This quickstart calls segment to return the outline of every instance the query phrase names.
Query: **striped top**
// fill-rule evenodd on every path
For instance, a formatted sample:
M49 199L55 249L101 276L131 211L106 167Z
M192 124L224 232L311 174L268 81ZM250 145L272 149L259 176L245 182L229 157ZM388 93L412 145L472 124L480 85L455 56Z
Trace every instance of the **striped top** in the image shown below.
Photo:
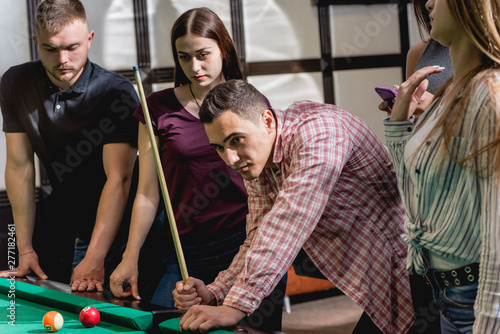
M406 266L406 246L401 236L403 232L404 213L396 182L396 177L388 150L368 126L357 117L335 106L308 101L301 101L295 103L285 111L275 110L278 126L273 161L278 167L277 171L267 168L254 180L245 182L249 195L249 214L247 218L247 239L234 259L229 269L219 274L215 282L208 286L221 304L232 306L249 314L255 310L265 296L270 293L288 269L302 247L321 272L342 291L361 306L383 333L406 333L413 320L413 309Z
M478 177L473 169L478 170L487 166L487 161L492 159L493 152L489 151L473 159L467 167L462 168L446 155L442 162L444 143L441 130L436 131L433 135L415 155L408 159L415 159L409 164L404 159L404 150L413 133L426 126L425 121L438 109L440 101L436 100L431 106L418 120L415 126L412 121L385 121L386 140L398 174L398 183L406 212L405 225L405 239L408 243L408 259L407 268L421 274L428 270L427 252L430 251L451 261L481 262L478 293L475 305L476 320L473 333L500 333L500 187L497 174ZM475 147L482 147L493 139L497 132L498 121L486 84L481 84L467 103L464 113L464 122L449 147L456 161L460 161L472 151L474 143L472 139L477 137L478 141Z

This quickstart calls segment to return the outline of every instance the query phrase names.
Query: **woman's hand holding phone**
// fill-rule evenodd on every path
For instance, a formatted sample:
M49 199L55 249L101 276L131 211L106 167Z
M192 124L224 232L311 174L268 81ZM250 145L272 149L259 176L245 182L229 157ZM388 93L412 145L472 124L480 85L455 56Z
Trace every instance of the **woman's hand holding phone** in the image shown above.
M390 119L394 121L403 120L407 120L416 112L423 97L426 92L429 82L425 79L430 75L442 72L445 68L438 66L428 66L430 67L425 67L417 71L398 87L398 97L392 109Z
M379 106L380 110L388 112L391 120L408 120L412 115L416 118L422 114L432 103L434 96L426 91L428 84L427 76L442 72L445 67L435 66L430 66L418 70L399 86L394 86L396 90L383 87L375 87L375 90L384 101ZM399 95L398 99L395 98Z
M394 100L397 96L397 92L394 90L389 88L377 86L376 88L375 86L375 90L380 97L387 103L387 107L389 108L389 112L391 110L394 104ZM381 108L379 107L386 104L382 104L378 107ZM386 111L388 110L383 110Z

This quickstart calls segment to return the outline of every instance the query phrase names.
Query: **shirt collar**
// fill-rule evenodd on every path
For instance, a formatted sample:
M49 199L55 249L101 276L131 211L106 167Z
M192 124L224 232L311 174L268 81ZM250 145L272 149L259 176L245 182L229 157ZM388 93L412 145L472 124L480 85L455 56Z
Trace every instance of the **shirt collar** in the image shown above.
M277 125L276 128L276 138L275 142L273 158L273 162L277 165L282 161L283 157L283 152L281 142L282 142L281 138L281 134L283 130L284 116L284 112L280 110L276 109L271 109L271 110L275 116Z
M87 59L85 66L78 80L72 86L62 91L69 93L73 92L78 93L84 93L88 85L91 73L92 73L92 67L91 62ZM59 90L62 90L54 85L50 80L48 76L46 71L41 62L40 63L42 74L47 87Z
M91 62L87 59L86 65L85 66L79 78L68 90L68 92L72 92L81 93L85 92L86 88L87 88L92 70Z

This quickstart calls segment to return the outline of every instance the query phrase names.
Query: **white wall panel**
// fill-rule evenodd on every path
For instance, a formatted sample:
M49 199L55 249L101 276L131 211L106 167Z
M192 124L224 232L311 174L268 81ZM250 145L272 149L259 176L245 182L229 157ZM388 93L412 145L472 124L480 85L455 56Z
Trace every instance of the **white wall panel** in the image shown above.
M81 0L86 10L89 24L89 28L95 32L95 36L89 54L90 59L101 66L110 70L131 70L133 65L137 63L136 41L135 36L133 5L132 0L113 0L109 1L93 0Z
M346 5L330 6L330 22L332 41L332 53L334 57L346 57L372 55L400 53L401 48L400 43L398 9L397 5L391 4L385 4L383 5Z
M243 0L243 11L246 47L246 61L251 62L263 61L292 60L306 58L320 58L319 28L317 10L312 1L306 0Z
M28 30L26 1L13 1L1 0L0 23L0 43L1 47L0 56L0 76L12 66L30 60L30 51L29 46L31 37ZM6 158L5 141L5 136L3 132L0 136L0 191L5 189L4 175ZM2 122L2 117L0 112L0 125Z
M382 120L387 114L379 110L378 106L382 101L373 88L379 86L391 87L395 84L400 84L402 73L401 68L390 68L368 69L359 70L339 71L334 73L334 82L336 90L335 100L337 105L358 116L366 122L374 131L381 140L385 143Z
M16 64L22 63L30 60L30 51L29 46L31 37L28 30L26 1L13 1L1 0L0 23L0 43L1 47L0 76L10 67Z
M302 100L310 100L322 102L324 101L322 93L322 82L321 73L299 73L295 74L267 75L249 77L248 81L258 89L263 94L269 99L273 108L281 109L285 109L295 101Z
M409 21L410 41L410 45L413 45L422 40L419 33L418 26L413 10L412 5L408 4Z
M170 82L166 83L162 83L154 84L153 83L152 88L154 92L162 90L169 88L173 88L174 87L174 83L173 82Z

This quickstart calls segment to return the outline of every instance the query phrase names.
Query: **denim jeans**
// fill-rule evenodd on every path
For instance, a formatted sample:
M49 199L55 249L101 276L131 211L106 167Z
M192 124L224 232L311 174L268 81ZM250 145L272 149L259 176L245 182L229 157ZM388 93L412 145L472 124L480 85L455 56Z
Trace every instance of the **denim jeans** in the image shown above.
M245 230L243 229L236 233L219 239L212 239L204 243L196 243L182 242L183 253L185 258L189 276L197 278L201 280L207 285L214 281L219 272L228 268L232 260L245 240L246 236ZM174 308L174 304L172 292L175 288L176 282L181 281L182 279L175 250L173 247L169 247L164 259L165 272L159 283L150 303L169 308Z
M454 287L449 287L442 290L433 289L434 298L440 309L441 327L442 334L472 334L472 328L475 320L474 309L473 310L474 304L477 294L478 282L469 285Z
M89 245L88 244L88 243L83 240L79 238L76 238L75 241L74 252L72 266L72 270L76 269L75 268L84 258Z

